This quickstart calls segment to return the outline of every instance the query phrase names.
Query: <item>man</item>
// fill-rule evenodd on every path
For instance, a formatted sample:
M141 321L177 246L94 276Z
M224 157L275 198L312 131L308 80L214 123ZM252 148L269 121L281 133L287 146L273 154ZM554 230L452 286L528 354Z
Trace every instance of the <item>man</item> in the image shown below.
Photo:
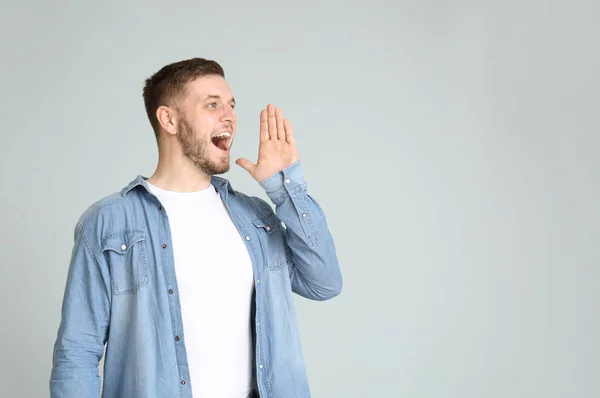
M312 300L327 300L341 293L342 280L333 240L321 207L308 193L291 125L272 104L260 112L260 143L257 164L243 158L236 161L262 186L276 209L262 199L237 192L227 180L214 175L229 171L231 150L236 128L235 101L218 62L197 58L169 64L145 81L144 96L146 110L158 142L159 160L155 173L150 178L139 175L123 189L92 204L77 221L58 335L54 348L50 387L52 397L98 397L102 388L97 368L106 346L102 396L107 398L196 397L266 397L287 398L310 396L297 327L292 292Z

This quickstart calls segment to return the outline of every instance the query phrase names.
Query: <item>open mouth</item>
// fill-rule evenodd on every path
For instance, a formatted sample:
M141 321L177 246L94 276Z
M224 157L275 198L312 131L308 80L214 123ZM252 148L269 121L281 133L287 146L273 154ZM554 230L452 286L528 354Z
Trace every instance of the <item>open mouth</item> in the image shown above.
M223 132L213 136L211 139L212 142L215 146L224 151L228 151L229 149L229 142L231 137L231 133L229 132Z

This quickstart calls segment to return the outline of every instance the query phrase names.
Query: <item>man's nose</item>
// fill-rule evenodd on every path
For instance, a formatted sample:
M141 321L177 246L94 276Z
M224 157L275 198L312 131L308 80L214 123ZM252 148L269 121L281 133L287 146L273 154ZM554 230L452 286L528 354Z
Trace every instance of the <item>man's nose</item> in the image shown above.
M236 120L236 113L233 107L231 106L226 106L224 110L223 115L222 117L223 121L231 122L235 122Z

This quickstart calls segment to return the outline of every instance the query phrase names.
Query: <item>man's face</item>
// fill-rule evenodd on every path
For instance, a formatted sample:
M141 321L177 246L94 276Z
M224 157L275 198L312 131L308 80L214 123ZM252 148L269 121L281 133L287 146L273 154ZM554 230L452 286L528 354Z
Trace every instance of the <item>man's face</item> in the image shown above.
M198 79L188 84L188 93L180 108L181 111L178 134L184 156L191 160L201 171L208 175L221 174L227 172L230 167L230 149L235 132L237 119L234 108L235 102L226 80L219 76L206 76Z

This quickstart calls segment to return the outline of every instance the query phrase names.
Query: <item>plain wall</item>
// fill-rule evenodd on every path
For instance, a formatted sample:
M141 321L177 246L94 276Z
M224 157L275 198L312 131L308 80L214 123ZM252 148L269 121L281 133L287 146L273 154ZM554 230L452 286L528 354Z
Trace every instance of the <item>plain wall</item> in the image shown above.
M74 2L37 1L3 2L0 20L2 62L0 80L2 197L1 260L0 396L6 397L48 397L48 380L76 220L93 201L120 189L138 174L151 175L157 160L156 144L144 111L141 93L144 79L168 62L198 56L219 60L238 102L239 128L232 156L257 159L259 110L270 102L281 107L293 125L310 192L324 207L337 247L345 282L341 296L324 303L297 298L303 345L313 397L508 398L600 397L600 303L599 118L600 100L597 1L400 1ZM227 176L237 190L266 198L259 185L234 163Z

